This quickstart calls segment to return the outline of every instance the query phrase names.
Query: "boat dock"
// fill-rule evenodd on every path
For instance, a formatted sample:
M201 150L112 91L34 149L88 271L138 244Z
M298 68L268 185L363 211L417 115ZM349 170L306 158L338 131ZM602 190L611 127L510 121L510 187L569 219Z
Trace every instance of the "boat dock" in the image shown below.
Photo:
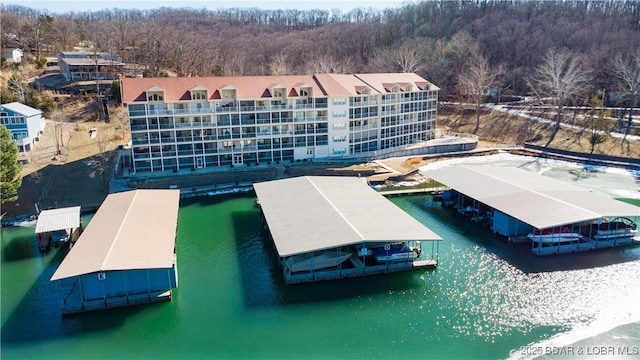
M399 208L379 193L372 191L366 183L356 178L319 176L286 179L254 184L266 234L278 256L278 263L281 267L285 284L289 284L365 276L395 272L435 268L438 263L439 236Z
M530 242L532 252L537 255L546 255L588 251L596 249L638 244L635 238L640 217L638 207L605 196L599 195L575 185L516 168L481 165L460 165L426 171L426 176L452 188L441 196L442 206L452 207L471 220L487 225L493 232L502 236L510 243Z

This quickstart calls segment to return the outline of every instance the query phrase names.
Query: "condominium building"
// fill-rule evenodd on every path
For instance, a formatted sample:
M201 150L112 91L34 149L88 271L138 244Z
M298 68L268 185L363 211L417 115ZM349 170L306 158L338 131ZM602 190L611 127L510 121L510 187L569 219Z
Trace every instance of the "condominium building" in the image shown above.
M437 100L439 88L414 73L388 73L384 74L339 74L190 78L127 78L122 80L122 98L128 109L132 143L133 171L138 172L177 171L200 168L242 166L287 161L341 158L353 158L401 154L402 150L435 137Z

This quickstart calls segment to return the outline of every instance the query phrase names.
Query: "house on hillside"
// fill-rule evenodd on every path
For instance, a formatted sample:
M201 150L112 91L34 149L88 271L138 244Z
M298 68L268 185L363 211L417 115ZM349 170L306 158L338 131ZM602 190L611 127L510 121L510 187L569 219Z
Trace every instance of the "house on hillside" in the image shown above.
M23 50L18 48L10 48L6 49L2 49L1 52L1 58L10 63L20 63L22 62L23 54Z
M45 119L42 115L42 111L17 102L5 104L0 105L0 124L5 126L11 132L11 136L16 142L20 152L28 152L32 150L35 141L37 141L44 130L45 126Z
M122 102L127 105L132 139L132 159L135 172L179 171L203 168L233 167L289 161L312 161L322 159L369 159L394 156L403 156L446 151L469 150L451 142L438 147L428 148L428 143L436 138L436 117L439 88L415 73L386 73L382 74L328 74L271 76L180 78L123 78L122 83Z
M76 51L72 52L61 52L58 56L58 63L62 74L67 81L100 80L112 80L117 79L124 70L124 64L119 56L103 52L93 52Z

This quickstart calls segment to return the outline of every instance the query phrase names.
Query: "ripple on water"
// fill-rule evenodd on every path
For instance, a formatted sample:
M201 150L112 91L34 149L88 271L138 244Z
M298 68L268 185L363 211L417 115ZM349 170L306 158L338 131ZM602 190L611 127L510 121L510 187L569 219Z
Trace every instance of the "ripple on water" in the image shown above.
M516 329L520 332L527 333L539 327L553 327L566 330L578 326L582 326L604 318L615 319L620 323L639 320L640 313L634 305L635 298L640 292L640 283L628 279L640 279L640 262L636 261L601 267L576 270L532 273L525 273L494 254L478 247L464 249L452 249L451 257L459 259L466 265L453 271L454 277L450 279L445 291L454 308L465 309L465 314L449 324L462 334L479 336L490 340ZM465 269L477 269L477 271L469 271Z

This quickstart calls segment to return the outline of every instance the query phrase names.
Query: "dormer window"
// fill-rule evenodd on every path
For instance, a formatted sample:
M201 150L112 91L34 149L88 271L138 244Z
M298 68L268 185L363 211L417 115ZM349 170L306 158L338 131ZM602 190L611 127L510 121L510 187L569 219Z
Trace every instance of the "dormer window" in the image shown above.
M222 100L228 101L232 101L235 100L235 90L233 89L226 89L222 90Z
M274 89L273 92L273 97L282 98L284 94L284 93L283 89Z
M153 94L148 94L147 99L149 101L163 101L164 99L162 94L160 93L151 93Z
M207 96L206 91L198 90L197 91L193 91L191 92L191 96L192 100L206 100L207 98Z

